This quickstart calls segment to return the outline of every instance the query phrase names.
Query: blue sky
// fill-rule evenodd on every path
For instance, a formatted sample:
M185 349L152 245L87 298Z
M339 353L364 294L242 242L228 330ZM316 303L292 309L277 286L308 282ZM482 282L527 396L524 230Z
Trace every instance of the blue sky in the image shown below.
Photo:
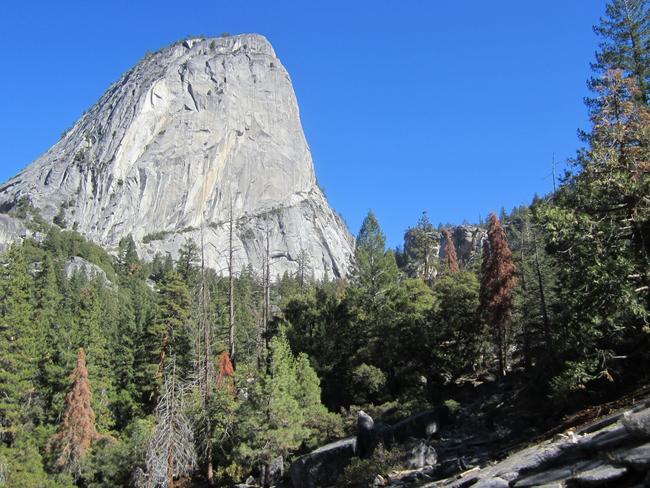
M560 162L573 155L580 144L575 130L587 127L587 115L582 100L588 93L585 85L598 41L591 28L604 12L605 0L510 0L445 2L438 0L290 2L286 1L135 1L24 1L0 4L0 181L6 180L50 147L105 90L145 54L189 35L258 32L268 37L292 78L300 106L304 129L313 154L318 178L332 206L343 215L355 235L368 209L374 209L391 245L400 245L406 228L415 224L424 209L434 224L472 222L489 212L529 202L535 193L544 194L552 188L551 163L553 152Z

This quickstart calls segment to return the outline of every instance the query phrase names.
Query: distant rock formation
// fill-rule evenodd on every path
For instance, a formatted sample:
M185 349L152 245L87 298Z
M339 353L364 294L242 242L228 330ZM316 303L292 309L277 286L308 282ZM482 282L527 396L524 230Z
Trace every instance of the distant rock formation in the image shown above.
M261 271L268 237L272 276L297 270L300 256L307 256L307 266L316 278L346 275L353 252L353 239L341 218L330 208L316 181L311 155L302 130L297 102L289 76L268 41L260 35L240 35L227 37L187 39L149 55L119 79L50 150L0 188L0 212L14 211L22 200L37 208L45 220L78 231L88 238L113 250L121 238L132 234L141 257L149 260L158 252L172 254L173 258L188 237L199 243L203 229L207 264L222 273L226 268L231 208L234 219L234 267L237 271L248 264ZM22 231L17 224L4 215L0 221L0 242L9 243Z

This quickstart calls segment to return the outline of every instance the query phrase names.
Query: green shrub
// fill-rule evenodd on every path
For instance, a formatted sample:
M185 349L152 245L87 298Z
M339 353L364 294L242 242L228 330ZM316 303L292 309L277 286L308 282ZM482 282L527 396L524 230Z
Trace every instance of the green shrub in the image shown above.
M143 244L147 244L153 241L163 240L169 233L167 232L162 231L160 232L150 233L144 236L142 240Z
M460 409L461 408L461 404L455 400L453 399L448 399L443 403L449 410L452 415L456 414Z
M352 385L357 395L357 397L363 401L368 401L377 394L385 387L386 381L386 376L382 370L374 366L363 363L352 370Z
M402 460L404 456L404 452L396 447L390 450L386 449L384 445L380 444L375 450L372 457L369 459L354 458L346 468L338 480L339 486L354 488L370 487L375 477L379 474L386 474L400 468Z

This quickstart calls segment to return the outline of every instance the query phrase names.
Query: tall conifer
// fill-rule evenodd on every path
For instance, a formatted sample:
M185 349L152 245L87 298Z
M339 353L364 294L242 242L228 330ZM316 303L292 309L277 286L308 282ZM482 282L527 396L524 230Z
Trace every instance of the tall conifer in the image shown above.
M499 366L499 374L504 375L507 368L507 359L508 337L514 298L513 290L517 282L515 265L512 260L512 254L508 245L505 232L496 215L492 213L489 218L487 243L484 244L483 253L482 273L480 291L480 305L482 314L487 324L493 328Z
M459 267L458 263L456 250L450 230L446 227L443 232L445 236L446 242L446 255L445 259L448 269L451 274L455 274L459 272Z
M12 440L20 426L26 420L27 414L26 405L32 405L32 398L36 392L34 383L37 372L37 352L35 332L32 321L32 309L30 291L33 282L27 270L27 263L22 248L14 244L6 255L6 259L0 265L0 437Z

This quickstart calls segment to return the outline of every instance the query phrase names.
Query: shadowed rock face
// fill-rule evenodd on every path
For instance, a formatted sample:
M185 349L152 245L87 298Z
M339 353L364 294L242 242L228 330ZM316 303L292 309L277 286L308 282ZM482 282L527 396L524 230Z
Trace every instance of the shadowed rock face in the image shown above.
M258 35L244 35L210 39L192 39L172 45L148 56L116 82L88 112L49 151L0 188L0 209L8 210L24 196L51 222L57 215L85 236L110 248L132 233L142 258L150 258L157 252L176 254L187 237L199 242L203 225L207 264L219 271L225 269L231 202L235 223L235 270L250 263L259 270L263 261L267 233L269 240L273 275L297 269L297 258L303 250L316 277L345 275L353 249L353 240L343 221L331 210L316 181L311 155L302 130L296 99L289 76L266 39Z
M289 471L293 487L296 488L318 488L335 484L338 478L350 461L355 456L356 448L356 437L351 437L324 446L306 455L301 457L292 464Z
M449 409L443 405L433 409L408 417L393 425L375 423L371 416L362 411L359 412L357 420L357 436L352 437L328 444L301 457L292 463L289 473L294 488L316 488L335 485L339 477L353 457L369 459L380 442L390 448L395 444L403 444L418 439L427 439L439 431L441 425L450 423L452 419ZM437 462L436 451L424 443L417 442L411 447L404 465L420 468Z

